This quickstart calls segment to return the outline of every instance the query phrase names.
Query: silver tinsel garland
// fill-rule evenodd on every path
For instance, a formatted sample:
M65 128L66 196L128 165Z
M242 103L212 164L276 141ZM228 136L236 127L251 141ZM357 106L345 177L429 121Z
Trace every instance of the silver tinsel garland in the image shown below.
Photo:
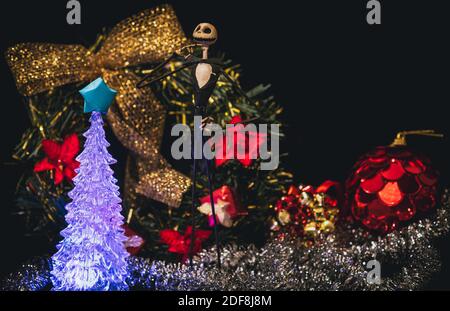
M259 250L253 246L228 245L222 249L223 267L219 272L216 267L216 253L214 248L203 251L196 256L193 268L184 265L133 257L129 259L129 269L130 275L128 281L130 288L138 290L409 290L420 289L441 267L438 251L433 246L433 240L449 232L450 200L449 191L445 191L441 205L431 217L414 222L399 230L384 236L372 236L361 228L356 228L349 224L339 226L334 233L319 237L312 246L306 246L300 239L282 240L272 240ZM1 290L42 290L51 289L50 264L48 259L37 258L22 266L19 271L11 274L0 285ZM372 284L367 281L368 270L365 263L375 258L381 265L381 284ZM390 274L386 274L386 270L392 270Z

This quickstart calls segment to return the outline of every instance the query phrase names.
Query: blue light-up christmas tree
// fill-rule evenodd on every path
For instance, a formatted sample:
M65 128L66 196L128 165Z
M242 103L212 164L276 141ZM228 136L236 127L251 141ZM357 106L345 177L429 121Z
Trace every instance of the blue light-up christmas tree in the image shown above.
M129 289L125 281L127 274L127 252L124 245L126 238L122 229L123 219L121 213L121 200L119 196L119 190L110 165L117 162L107 151L109 144L106 140L103 125L102 113L106 113L117 92L108 87L101 78L99 78L80 91L85 100L84 112L91 113L90 121L91 126L84 134L86 139L84 149L76 159L81 163L77 171L77 175L73 180L76 187L68 193L72 201L66 206L67 214L65 218L68 225L61 233L63 239L57 246L58 251L52 256L52 280L55 290L124 290Z

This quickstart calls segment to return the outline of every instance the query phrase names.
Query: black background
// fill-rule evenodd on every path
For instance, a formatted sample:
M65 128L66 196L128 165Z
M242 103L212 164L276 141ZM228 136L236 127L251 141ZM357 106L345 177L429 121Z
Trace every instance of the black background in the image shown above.
M370 26L366 23L366 0L240 1L164 1L136 0L128 1L82 0L82 25L70 25L66 23L66 1L30 1L18 0L0 2L0 49L3 53L7 47L20 42L81 43L89 47L103 27L111 27L126 17L157 4L169 2L173 5L187 35L201 21L213 22L220 33L216 47L244 68L243 85L249 87L262 83L272 83L272 92L285 109L284 116L287 137L282 145L282 152L290 152L285 164L295 175L297 182L318 184L326 179L344 181L357 157L375 146L389 144L398 130L413 129L435 129L449 135L447 106L449 102L448 92L449 54L448 40L449 26L448 7L444 7L444 0L408 1L404 0L382 1L382 25ZM5 61L0 58L1 102L0 134L1 138L0 273L10 271L27 258L51 250L52 246L40 241L23 237L23 227L9 214L14 207L13 196L16 183L23 168L12 164L11 152L30 122ZM411 145L430 156L442 175L441 184L448 185L450 173L448 139L441 140L417 138L411 140ZM449 273L450 259L448 240L443 240L439 242L444 262L443 271L429 286L435 289L450 289ZM112 138L111 153L123 163L122 147ZM123 164L119 164L115 167L118 177L122 176Z

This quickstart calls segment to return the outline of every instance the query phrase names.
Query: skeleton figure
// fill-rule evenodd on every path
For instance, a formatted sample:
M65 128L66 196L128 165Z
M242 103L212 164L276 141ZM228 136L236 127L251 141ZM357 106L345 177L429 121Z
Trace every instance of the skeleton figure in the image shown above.
M200 46L202 50L202 57L200 58L190 55L184 57L174 53L165 61L156 67L150 74L145 77L138 83L137 87L142 88L186 68L191 67L191 72L195 103L194 110L194 116L198 116L205 117L206 107L210 97L215 88L221 74L235 87L239 94L250 100L240 87L224 70L225 65L220 60L208 58L208 53L209 47L217 41L218 35L216 28L211 23L200 23L195 29L193 33L193 40L195 44L185 47ZM218 260L216 260L220 269L220 251L217 232L216 213L213 198L212 180L209 165L209 161L202 156L203 168L208 178L212 214L214 221L214 233ZM197 165L197 160L193 157L192 190L192 202L191 211L192 223L192 231L189 255L190 263L192 266L192 252L194 244L195 234L195 223L194 219L195 207L195 196ZM156 76L169 62L178 58L183 64L175 70ZM213 119L207 117L202 120L202 128Z

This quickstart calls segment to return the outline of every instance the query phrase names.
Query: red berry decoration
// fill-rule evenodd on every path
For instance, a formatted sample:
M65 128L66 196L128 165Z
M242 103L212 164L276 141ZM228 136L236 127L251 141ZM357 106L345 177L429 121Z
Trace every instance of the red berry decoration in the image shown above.
M432 131L410 131L399 133L391 145L379 147L360 158L353 168L353 172L346 183L347 202L354 218L369 229L384 234L394 230L401 224L410 220L415 216L432 210L436 206L437 192L437 180L438 173L433 168L428 159L413 152L406 146L406 135L415 134L433 136L443 136Z

